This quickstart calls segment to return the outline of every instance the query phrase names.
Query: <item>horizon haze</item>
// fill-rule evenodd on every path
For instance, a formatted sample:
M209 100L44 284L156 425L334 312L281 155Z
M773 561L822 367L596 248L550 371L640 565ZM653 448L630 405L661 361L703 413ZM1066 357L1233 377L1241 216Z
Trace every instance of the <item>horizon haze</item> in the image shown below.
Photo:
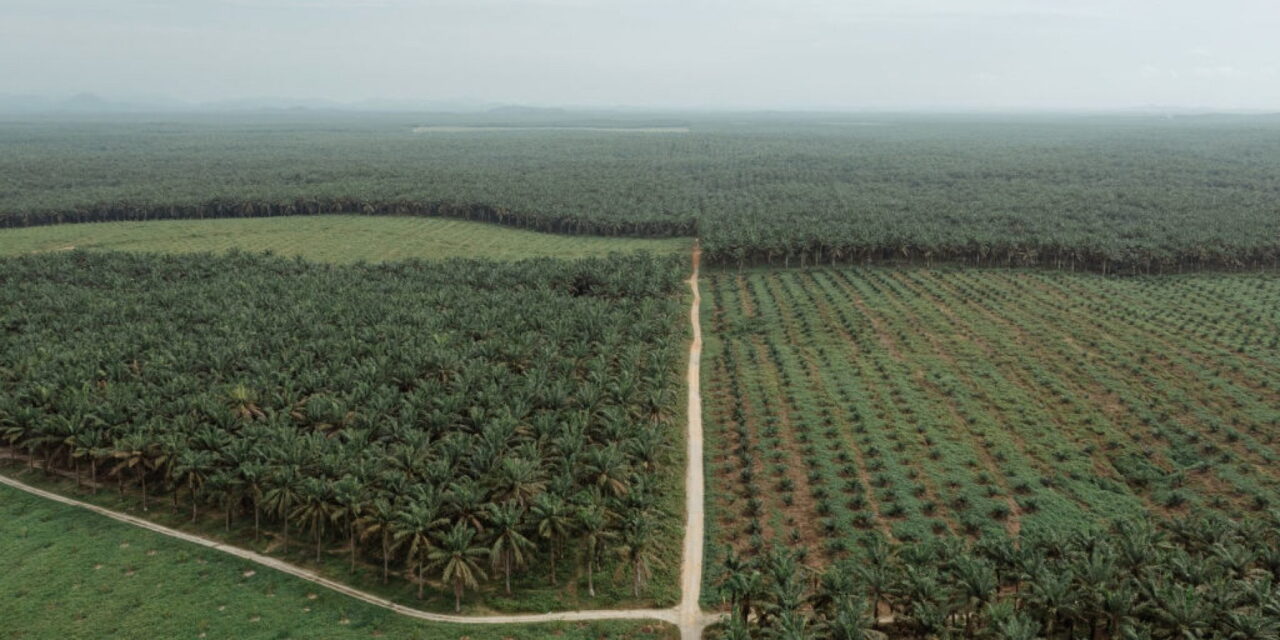
M0 69L3 102L20 110L126 108L131 105L154 109L295 107L395 109L476 108L507 104L601 108L724 110L1118 110L1141 109L1260 111L1280 109L1280 13L1264 0L1226 0L1210 9L1190 0L1062 3L1040 0L889 1L775 0L718 1L458 0L213 0L173 3L150 0L120 0L107 6L82 0L8 0L0 11Z

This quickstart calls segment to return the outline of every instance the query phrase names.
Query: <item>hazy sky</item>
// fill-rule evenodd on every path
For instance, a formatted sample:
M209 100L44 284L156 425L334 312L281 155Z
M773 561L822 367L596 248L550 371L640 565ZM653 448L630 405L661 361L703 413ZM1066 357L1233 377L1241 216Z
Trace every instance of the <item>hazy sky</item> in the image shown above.
M0 93L62 95L86 91L115 99L158 94L196 102L265 96L336 100L458 100L535 104L774 108L1107 108L1149 105L1280 110L1280 0L155 0L0 0Z

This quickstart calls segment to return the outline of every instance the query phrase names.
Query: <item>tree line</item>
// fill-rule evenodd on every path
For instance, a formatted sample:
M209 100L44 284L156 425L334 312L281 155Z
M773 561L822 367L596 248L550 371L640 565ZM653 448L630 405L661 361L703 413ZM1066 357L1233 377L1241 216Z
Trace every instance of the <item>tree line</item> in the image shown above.
M649 136L557 131L414 135L417 118L258 120L250 116L217 123L200 120L159 124L122 121L0 124L0 226L88 221L310 214L327 212L455 216L558 233L657 236L698 235L709 263L728 265L795 265L946 261L985 266L1038 266L1116 273L1168 273L1182 270L1275 268L1280 260L1280 134L1275 118L1157 121L1136 118L1088 119L877 118L876 123L806 118L702 118L686 134Z
M1014 539L988 536L976 542L954 536L910 544L894 544L876 536L851 556L820 571L805 565L805 550L786 545L767 545L749 558L731 553L722 560L714 587L732 614L716 635L721 639L858 640L891 637L1019 640L1054 639L1271 639L1280 637L1280 511L1266 516L1236 522L1216 514L1179 519L1119 521L1108 527L1066 533L1047 531Z
M107 487L138 497L142 511L169 508L199 520L202 514L274 541L281 551L310 549L316 560L340 553L354 571L360 563L376 566L384 583L396 575L417 585L417 596L437 584L451 592L458 610L465 592L491 580L507 593L538 581L557 586L581 573L591 597L601 576L618 576L641 599L664 554L678 544L670 476L680 427L674 421L680 381L683 259L643 255L569 261L405 263L335 266L250 254L164 256L139 254L70 252L4 259L0 268L0 441L28 459L30 465L69 473L85 488Z

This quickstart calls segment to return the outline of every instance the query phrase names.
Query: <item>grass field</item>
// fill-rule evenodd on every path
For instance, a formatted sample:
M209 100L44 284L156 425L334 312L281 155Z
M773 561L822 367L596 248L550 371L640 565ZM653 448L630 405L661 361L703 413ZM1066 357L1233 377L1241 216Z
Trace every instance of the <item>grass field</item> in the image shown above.
M689 239L652 239L554 235L464 220L412 217L388 217L353 215L328 215L262 218L120 222L63 225L0 230L0 256L73 249L173 252L220 252L235 248L255 252L270 250L278 254L338 263L386 261L411 258L434 259L482 257L500 259L543 257L572 258L644 250L662 254L688 251Z
M722 272L711 277L705 289L709 333L706 392L711 506L717 545L748 549L771 537L807 545L816 564L843 554L869 533L910 541L948 533L970 536L1037 530L1070 531L1087 522L1148 512L1174 516L1201 507L1239 516L1275 506L1280 491L1280 443L1280 281L1268 276L1206 274L1180 277L1117 279L1046 271L872 269Z
M675 630L659 623L627 622L577 623L534 625L449 625L408 619L248 562L142 530L71 507L51 503L7 487L0 487L0 621L0 638L24 638L400 638L433 639L466 638L480 640L558 638L569 640L672 638Z

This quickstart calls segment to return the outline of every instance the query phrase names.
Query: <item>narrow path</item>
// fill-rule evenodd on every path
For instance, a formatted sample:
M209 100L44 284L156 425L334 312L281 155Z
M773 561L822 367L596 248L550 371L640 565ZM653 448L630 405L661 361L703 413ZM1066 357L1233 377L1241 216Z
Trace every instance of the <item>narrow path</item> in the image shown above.
M719 619L719 615L703 613L699 603L704 561L705 512L704 507L705 481L703 457L702 405L700 391L700 362L702 341L699 317L700 297L698 282L700 259L700 248L696 240L692 255L692 274L688 282L692 293L690 320L692 331L688 362L687 380L688 394L687 404L686 503L686 521L681 575L682 597L677 609L682 640L698 640L705 628Z
M157 533L232 555L326 587L365 602L408 616L430 621L458 623L527 623L587 620L629 619L655 619L676 624L675 609L599 610L558 612L554 613L481 616L464 616L433 613L411 608L337 582L278 559L196 535L163 526L147 520L114 511L34 487L0 474L0 483L63 504L83 508L103 516Z
M428 621L464 624L509 624L603 620L652 619L676 625L683 640L699 640L705 628L721 619L720 614L702 612L699 603L703 564L704 532L704 494L702 416L700 389L700 360L702 343L699 316L700 297L697 283L701 250L695 242L692 257L692 274L688 282L693 296L690 313L692 332L687 375L688 393L686 496L686 521L681 572L682 599L676 607L665 609L614 609L569 611L540 614L466 616L434 613L412 608L338 582L272 557L157 524L150 521L37 488L1 474L0 483L52 501L85 509L106 517L193 544L229 554L328 588L356 599L407 616Z

